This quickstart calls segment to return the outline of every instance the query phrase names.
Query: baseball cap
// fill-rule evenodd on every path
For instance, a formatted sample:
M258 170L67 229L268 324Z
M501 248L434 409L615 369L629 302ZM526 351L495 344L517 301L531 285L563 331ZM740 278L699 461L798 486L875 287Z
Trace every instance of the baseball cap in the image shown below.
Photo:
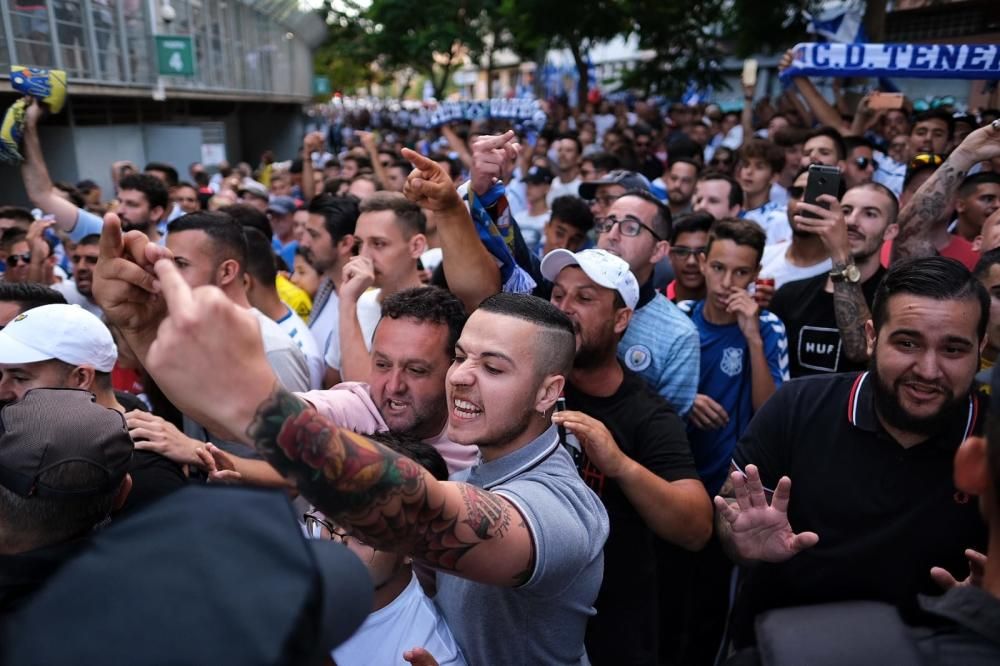
M639 287L637 281L624 260L602 249L588 249L575 253L560 248L550 252L541 260L541 273L548 281L554 281L560 272L567 266L579 266L588 277L600 286L617 291L621 296L627 307L634 310L639 300Z
M287 215L295 212L297 206L294 198L286 195L277 195L270 198L267 210L276 212L282 215Z
M77 305L59 304L49 304L28 310L18 315L0 331L0 363L5 364L31 363L55 359L76 366L89 366L100 372L111 372L117 359L117 349L109 329L99 318Z
M550 184L554 179L554 174L547 168L539 166L532 166L527 172L523 180L525 183L534 184Z
M0 649L0 663L54 666L77 664L211 664L219 666L320 664L361 625L371 609L373 590L372 580L361 560L340 543L305 539L288 499L276 491L203 485L184 488L93 535L89 547L59 568L10 621Z
M269 199L269 191L265 185L246 176L241 183L237 193L241 195L245 193L265 199Z
M621 185L627 190L643 190L649 192L651 188L648 180L641 174L635 172L624 170L613 170L599 180L581 183L579 187L579 196L586 200L592 200L596 195L597 187L605 185Z
M7 404L0 411L0 485L23 497L49 497L69 499L109 492L120 485L130 464L134 447L123 416L119 412L96 404L94 395L88 391L76 389L31 389L20 400ZM47 474L70 462L87 464L101 472L99 481L94 474L82 485L70 475Z

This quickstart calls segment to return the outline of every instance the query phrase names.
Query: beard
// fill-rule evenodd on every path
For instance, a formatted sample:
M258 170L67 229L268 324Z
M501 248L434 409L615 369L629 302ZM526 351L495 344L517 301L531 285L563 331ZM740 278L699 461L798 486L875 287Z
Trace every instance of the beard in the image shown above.
M538 414L529 403L522 408L509 410L512 415L520 414L520 418L513 422L502 430L496 433L491 433L475 441L474 444L481 449L500 447L506 446L517 439L532 426L532 421Z
M613 329L599 331L590 337L582 332L580 324L575 320L571 318L575 333L580 336L580 343L573 360L573 369L591 369L603 366L609 354L613 355L617 347L617 342L614 337Z
M905 374L896 379L890 387L878 371L878 366L873 353L873 357L869 364L869 371L874 383L874 402L877 414L889 425L905 432L931 436L941 432L966 406L968 391L971 385L957 397L955 393L941 386L937 387L945 394L945 402L935 413L925 416L915 416L908 412L899 399L900 388L910 377Z

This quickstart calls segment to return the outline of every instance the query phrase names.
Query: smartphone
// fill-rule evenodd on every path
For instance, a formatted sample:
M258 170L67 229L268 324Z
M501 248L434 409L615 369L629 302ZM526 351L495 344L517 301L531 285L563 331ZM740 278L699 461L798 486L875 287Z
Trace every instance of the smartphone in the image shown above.
M757 81L758 61L756 59L751 58L744 60L741 80L744 86L755 86Z
M872 93L869 99L869 108L877 110L898 109L902 108L904 100L904 95L900 93L881 92L877 91Z
M820 195L827 194L839 199L840 179L841 175L838 167L814 164L809 167L807 184L803 197L804 202L829 209L829 205L817 201ZM799 213L805 217L818 217L814 214L803 211Z

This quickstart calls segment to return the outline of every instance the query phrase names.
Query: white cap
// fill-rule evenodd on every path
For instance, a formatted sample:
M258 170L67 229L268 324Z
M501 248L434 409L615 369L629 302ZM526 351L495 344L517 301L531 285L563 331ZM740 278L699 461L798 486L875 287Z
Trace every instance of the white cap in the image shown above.
M627 307L634 310L639 300L639 286L626 261L602 249L589 249L574 253L564 249L557 249L546 254L541 263L541 273L548 281L554 281L560 272L567 266L579 266L588 277L600 286L617 291L621 296Z
M31 363L55 359L76 366L89 366L100 372L111 372L117 358L117 349L109 329L98 317L76 305L50 304L28 310L17 316L0 331L0 363L5 364Z

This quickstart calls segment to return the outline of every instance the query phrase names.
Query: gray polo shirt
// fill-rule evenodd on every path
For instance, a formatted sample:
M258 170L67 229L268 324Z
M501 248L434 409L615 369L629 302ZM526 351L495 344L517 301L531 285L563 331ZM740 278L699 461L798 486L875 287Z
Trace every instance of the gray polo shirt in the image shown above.
M603 578L603 548L609 532L609 521L602 502L583 482L569 454L559 445L557 431L554 425L535 440L518 450L494 461L481 463L450 477L502 495L520 510L535 542L535 568L528 582L516 588L487 585L438 572L436 601L470 664L587 664L583 638L588 618L596 613L593 606Z

